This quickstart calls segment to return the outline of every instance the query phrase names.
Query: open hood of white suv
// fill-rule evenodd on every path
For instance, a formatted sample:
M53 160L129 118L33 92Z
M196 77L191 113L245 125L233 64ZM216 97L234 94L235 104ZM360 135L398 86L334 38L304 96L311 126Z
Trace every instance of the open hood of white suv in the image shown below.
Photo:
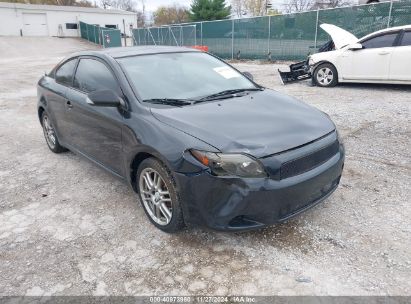
M334 43L335 47L335 49L339 49L349 44L357 43L359 39L352 34L345 30L341 28L331 24L325 24L325 23L320 25L320 27L330 35Z

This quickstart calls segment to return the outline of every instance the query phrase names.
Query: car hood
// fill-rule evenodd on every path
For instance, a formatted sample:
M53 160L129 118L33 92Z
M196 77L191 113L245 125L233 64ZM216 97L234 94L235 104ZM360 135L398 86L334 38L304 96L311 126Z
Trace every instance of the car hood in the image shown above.
M354 36L354 35L343 29L334 25L330 24L325 24L325 23L320 25L320 27L330 35L334 43L336 49L339 49L349 44L352 44L358 42L358 38Z
M259 92L254 92L245 96L203 103L191 106L177 107L151 107L151 113L159 120L199 139L213 146L223 152L241 152L260 157L280 152L297 147L317 139L334 130L334 124L324 113L293 98L270 90L266 90Z

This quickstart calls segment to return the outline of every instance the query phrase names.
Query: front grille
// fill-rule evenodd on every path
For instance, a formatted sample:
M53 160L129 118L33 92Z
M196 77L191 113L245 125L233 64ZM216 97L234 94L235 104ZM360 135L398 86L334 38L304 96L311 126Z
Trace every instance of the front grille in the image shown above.
M296 159L287 162L282 165L280 171L280 175L281 179L292 177L310 170L322 164L328 160L333 156L339 151L339 142L336 140L335 142L323 148L312 153Z

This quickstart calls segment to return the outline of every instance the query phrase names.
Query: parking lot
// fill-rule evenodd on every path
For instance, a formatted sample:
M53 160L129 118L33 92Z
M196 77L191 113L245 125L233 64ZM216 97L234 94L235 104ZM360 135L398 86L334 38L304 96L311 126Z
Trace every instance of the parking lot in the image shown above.
M341 185L334 194L323 203L284 224L246 233L224 233L195 228L173 235L165 234L150 224L134 192L120 181L83 158L70 152L58 155L48 151L36 113L36 82L44 72L48 71L68 53L95 46L77 39L0 37L0 295L11 295L222 295L411 295L411 208L410 204L411 140L411 87L386 85L344 85L329 89L312 87L308 81L282 86L275 70L285 64L233 63L239 70L252 72L257 83L296 97L328 113L337 125L345 141L347 156Z

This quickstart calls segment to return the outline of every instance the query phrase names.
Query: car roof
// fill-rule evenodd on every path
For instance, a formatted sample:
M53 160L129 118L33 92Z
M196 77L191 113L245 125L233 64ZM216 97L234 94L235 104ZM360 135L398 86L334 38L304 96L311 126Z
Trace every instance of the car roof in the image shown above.
M193 48L186 47L166 46L155 46L149 45L151 46L143 46L123 47L119 47L107 48L99 50L82 51L72 55L72 56L101 55L106 55L113 58L117 58L134 56L156 54L170 53L191 52L201 52Z
M387 32L403 30L407 30L411 29L411 25L403 25L405 26L400 26L388 28L383 29L369 34L361 38L360 40L362 40L369 37L379 34Z

